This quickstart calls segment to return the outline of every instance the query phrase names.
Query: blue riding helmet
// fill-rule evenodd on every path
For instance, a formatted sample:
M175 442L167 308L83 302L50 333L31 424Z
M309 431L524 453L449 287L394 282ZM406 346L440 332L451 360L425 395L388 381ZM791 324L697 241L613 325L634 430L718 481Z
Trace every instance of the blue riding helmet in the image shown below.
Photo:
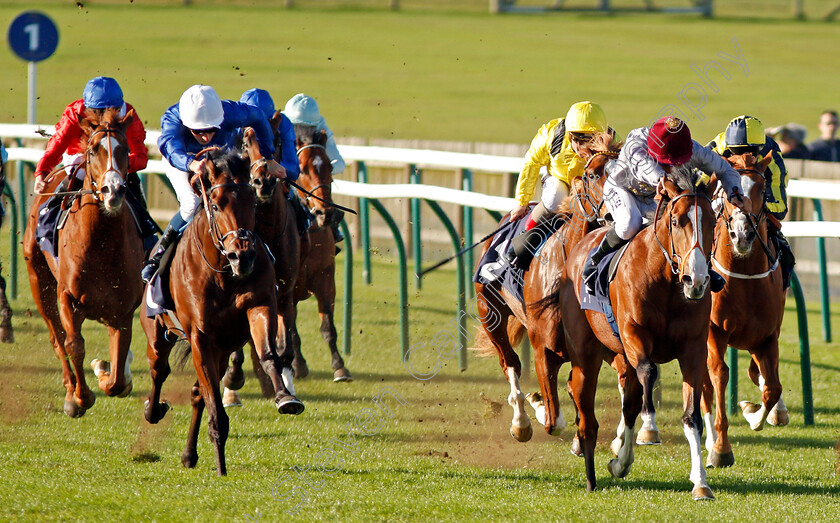
M256 88L252 88L244 92L239 101L245 103L258 107L265 115L267 119L271 119L276 111L274 103L269 93L265 90Z
M94 109L102 109L110 107L121 107L124 103L122 90L116 80L112 78L99 76L92 79L86 83L83 93L83 102L86 107Z

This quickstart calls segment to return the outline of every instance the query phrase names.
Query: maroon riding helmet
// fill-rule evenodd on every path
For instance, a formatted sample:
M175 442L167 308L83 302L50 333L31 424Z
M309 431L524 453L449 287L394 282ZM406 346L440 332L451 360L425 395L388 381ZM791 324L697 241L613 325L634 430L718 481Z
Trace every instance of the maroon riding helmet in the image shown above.
M647 140L648 149L652 157L660 164L678 166L687 162L692 158L693 144L689 128L681 119L671 116L666 116L656 121L650 129Z

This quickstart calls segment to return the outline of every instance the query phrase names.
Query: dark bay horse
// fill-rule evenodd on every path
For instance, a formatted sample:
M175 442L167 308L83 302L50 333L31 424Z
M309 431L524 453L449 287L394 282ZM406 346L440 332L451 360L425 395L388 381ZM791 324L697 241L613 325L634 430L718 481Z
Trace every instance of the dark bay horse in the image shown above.
M708 339L708 372L703 395L703 407L707 428L706 444L708 451L707 466L724 467L734 464L734 456L728 436L729 424L726 411L725 394L729 378L729 369L725 361L727 346L749 351L752 357L749 376L762 392L762 403L758 405L747 401L741 401L742 412L753 430L761 430L766 421L773 425L786 425L790 419L781 397L782 388L779 378L779 338L785 303L781 269L773 244L767 237L767 212L764 204L765 180L762 173L772 159L769 155L760 161L750 154L727 158L741 175L741 186L745 195L749 196L752 207L748 216L721 197L721 216L717 223L715 249L712 260L714 268L726 278L727 284L721 292L713 295L710 329ZM711 422L712 392L716 403L714 427Z
M300 265L301 244L295 212L283 189L277 184L278 179L268 174L266 160L260 152L255 132L249 127L243 131L242 146L251 161L250 174L250 183L254 187L256 198L255 232L265 243L274 258L274 271L276 276L278 324L278 349L281 354L288 350L291 358L293 345L292 336L295 331L296 311L293 295ZM242 405L235 391L244 385L243 353L240 348L233 354L232 363L224 377L224 406ZM254 346L251 343L251 353L254 370L259 379L263 395L267 398L272 398L275 392L271 382L264 372ZM294 393L292 372L289 368L284 379L288 389ZM272 120L272 126L276 131L276 124Z
M605 134L597 138L583 153L588 159L584 178L574 178L572 185L572 194L562 203L555 219L565 220L558 231L551 235L524 275L523 288L525 308L496 281L489 284L476 283L477 311L482 323L475 344L481 355L498 355L501 366L511 388L508 403L515 409L510 429L512 436L519 441L529 441L533 433L529 417L525 411L526 397L520 388L521 362L513 348L527 331L534 353L535 369L540 387L540 394L527 397L536 410L537 417L549 434L558 435L566 426L559 404L557 378L560 367L565 361L562 322L556 307L550 315L537 304L552 291L555 280L565 264L571 249L589 232L597 227L598 209L603 199L604 167L608 160L617 156L620 144L611 143L611 137ZM488 239L483 248L482 257L493 240ZM509 220L505 215L500 225Z
M580 308L581 271L588 254L600 241L604 233L599 231L589 234L571 252L555 293L542 302L545 307L559 302L566 336L567 358L573 363L569 386L578 414L578 434L585 460L587 491L596 487L594 457L598 428L594 402L599 370L605 349L617 355L624 355L630 367L624 384L622 414L625 421L623 443L616 458L610 461L608 468L613 477L624 477L629 473L633 460L633 435L636 418L643 409L653 413L652 389L656 379L656 364L678 359L682 371L684 409L683 428L690 445L692 493L693 499L713 499L713 494L707 483L701 457L702 418L700 414L700 401L707 354L706 344L711 306L708 266L715 224L710 197L711 189L704 185L696 187L694 177L686 171L676 170L661 184L660 195L661 201L652 225L640 232L628 245L610 288L610 297L621 340L616 337L603 314Z
M292 362L282 360L277 351L277 305L276 280L269 253L260 239L254 234L256 197L249 180L249 160L235 153L225 153L219 150L207 150L200 171L191 181L203 200L195 217L185 231L172 260L168 286L177 312L147 319L145 302L141 312L141 323L148 339L147 353L153 383L145 409L145 418L151 423L157 423L167 412L168 404L160 401L161 387L170 372L169 355L179 333L188 342L198 380L191 390L192 416L186 448L180 457L184 466L194 467L198 458L196 447L200 421L205 405L209 416L209 435L214 446L218 475L226 474L224 449L229 427L229 419L223 407L219 383L231 354L250 340L255 344L262 367L271 380L276 408L282 414L300 414L305 407L285 387L280 371Z
M14 343L14 335L11 321L12 311L7 299L6 292L6 282L2 275L2 263L0 263L0 342L7 343ZM6 185L5 170L5 166L0 159L0 198L2 198ZM2 202L0 202L0 225L1 227L5 213Z
M134 312L141 301L143 289L140 273L143 259L142 242L130 210L124 202L129 151L125 131L130 119L136 117L132 111L121 120L114 111L107 110L98 119L92 113L80 122L84 133L84 156L79 167L85 171L83 186L69 208L69 215L57 241L57 258L43 252L36 241L35 232L40 207L48 200L49 195L38 195L33 202L23 244L33 298L48 327L51 342L63 369L63 383L67 390L63 411L71 417L81 417L94 403L95 397L85 381L83 366L86 346L80 328L85 319L97 320L107 327L110 339L109 354L116 371L112 372L109 362L93 361L100 389L110 396L127 396L133 387L129 367L131 358L130 345ZM47 190L53 191L62 179L55 177L48 183Z
M334 372L334 382L352 381L353 377L346 367L337 347L337 332L335 327L334 312L336 290L335 283L335 266L336 244L331 225L342 220L343 212L329 205L331 201L332 167L325 148L326 134L322 131L309 133L299 132L296 125L298 159L302 170L297 184L321 199L301 195L304 203L315 217L315 222L309 229L309 248L302 258L294 296L295 304L315 295L318 305L318 312L321 319L320 332L331 353L331 365ZM294 367L296 378L308 375L308 367L302 354L300 338L296 328L293 337L295 354Z

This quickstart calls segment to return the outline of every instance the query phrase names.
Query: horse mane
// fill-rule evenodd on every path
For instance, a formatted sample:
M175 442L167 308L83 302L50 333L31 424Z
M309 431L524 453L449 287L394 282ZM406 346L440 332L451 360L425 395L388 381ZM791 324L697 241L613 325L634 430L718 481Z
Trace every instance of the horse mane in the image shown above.
M700 172L684 165L682 166L674 166L671 171L667 176L681 191L690 191L694 189L700 176Z
M596 132L586 147L591 153L618 153L625 142L621 141L616 141L614 132L608 132Z
M250 164L249 159L244 156L235 148L217 148L206 151L205 155L214 165L218 172L222 172L236 183L247 183L250 178Z
M314 143L315 139L315 134L316 126L305 124L294 124L294 128L296 137L303 145L308 145Z

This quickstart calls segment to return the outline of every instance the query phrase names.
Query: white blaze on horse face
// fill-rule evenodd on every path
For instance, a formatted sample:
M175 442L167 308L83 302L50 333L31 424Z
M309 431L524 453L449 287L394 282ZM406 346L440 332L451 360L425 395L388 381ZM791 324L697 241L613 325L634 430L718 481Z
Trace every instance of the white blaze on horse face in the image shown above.
M108 132L100 141L100 145L108 151L108 162L106 167L106 171L102 179L101 186L99 189L102 192L104 207L109 210L118 210L122 203L124 192L124 181L122 176L114 162L114 151L119 145L119 141Z
M323 162L322 158L320 156L316 156L312 161L312 164L315 169L320 172Z
M710 279L707 260L702 248L703 242L702 227L703 211L697 205L693 205L688 209L688 214L692 227L692 237L694 245L690 252L686 254L687 258L685 262L685 267L683 271L683 288L686 298L691 299L701 299L705 293L706 286Z

